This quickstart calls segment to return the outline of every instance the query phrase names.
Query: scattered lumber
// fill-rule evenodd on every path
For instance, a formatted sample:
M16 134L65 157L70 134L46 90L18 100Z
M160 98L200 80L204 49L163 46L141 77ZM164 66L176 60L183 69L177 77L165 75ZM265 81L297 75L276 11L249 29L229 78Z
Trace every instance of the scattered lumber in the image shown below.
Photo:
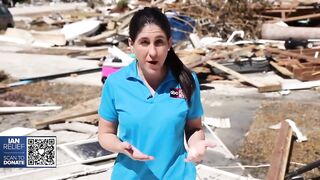
M109 31L106 31L98 35L89 37L81 37L80 40L86 43L96 43L97 41L104 40L109 37L116 35L117 31L118 30L113 30Z
M310 14L301 16L297 16L288 18L285 18L281 19L281 21L286 22L295 21L307 19L318 18L320 17L320 13L315 13L317 14Z
M315 58L311 56L306 55L299 53L292 52L286 51L282 51L277 49L271 48L266 48L266 51L270 52L272 54L276 55L276 59L277 63L272 62L271 65L274 67L283 74L287 75L288 76L302 81L319 80L320 80L320 58ZM282 56L287 56L287 58L282 58Z
M47 127L50 124L64 122L67 120L74 118L85 116L96 114L97 114L98 107L100 102L100 98L96 98L94 99L93 99L75 106L60 113L56 115L49 117L45 119L35 120L31 121L32 125L36 128L38 129Z
M267 175L266 179L271 180L275 180L284 179L288 163L289 155L291 147L292 139L292 131L291 127L288 122L284 121L281 123L281 127L279 131L278 136L276 140L275 147L272 153L271 165L270 166Z
M39 111L45 111L58 110L62 108L61 106L31 106L27 107L0 107L0 114L18 113L30 112Z
M290 179L301 174L309 171L315 168L316 168L320 167L320 159L317 160L306 165L293 171L289 173L285 176L285 179Z
M281 90L281 84L279 83L269 84L265 84L261 82L256 81L245 76L237 72L232 70L232 69L226 67L211 60L212 61L207 61L208 64L225 72L239 79L240 80L244 81L252 85L257 88L259 92L264 92L277 91Z
M68 130L75 131L77 132L89 134L96 134L98 132L98 128L97 126L84 123L78 122L70 122L72 123L67 123L51 124L49 125L49 129L53 130L51 131Z
M66 120L66 122L75 122L73 121L80 122L84 122L92 124L97 124L99 119L99 115L97 114L93 114L91 115L83 116L72 118Z
M291 72L286 68L277 64L276 62L270 61L269 63L278 71L283 75L285 75L285 76L293 78L293 73Z

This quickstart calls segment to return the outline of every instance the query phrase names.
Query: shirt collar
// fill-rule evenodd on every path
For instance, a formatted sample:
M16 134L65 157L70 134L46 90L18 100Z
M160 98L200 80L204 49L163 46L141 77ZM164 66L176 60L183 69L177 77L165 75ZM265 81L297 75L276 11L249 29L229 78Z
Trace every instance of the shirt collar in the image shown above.
M133 62L128 65L129 66L129 70L127 74L127 79L132 79L130 78L136 79L142 81L141 77L140 77L138 72L137 63L139 61L135 60ZM173 74L171 69L169 69L167 73L166 78L165 77L164 82L175 80L175 78Z

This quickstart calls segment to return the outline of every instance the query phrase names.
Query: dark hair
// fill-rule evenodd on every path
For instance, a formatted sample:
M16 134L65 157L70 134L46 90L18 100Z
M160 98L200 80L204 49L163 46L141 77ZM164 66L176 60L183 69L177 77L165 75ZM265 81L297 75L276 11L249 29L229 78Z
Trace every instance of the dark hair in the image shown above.
M169 40L171 36L171 28L169 22L167 18L158 8L152 7L145 7L144 9L137 11L130 21L129 28L129 35L130 39L134 42L137 36L141 31L146 24L154 24L158 26L163 30ZM190 70L185 66L179 58L174 51L172 46L169 51L165 61L165 65L170 68L174 76L180 85L185 95L189 105L190 105L191 101L191 97L195 89L195 82Z

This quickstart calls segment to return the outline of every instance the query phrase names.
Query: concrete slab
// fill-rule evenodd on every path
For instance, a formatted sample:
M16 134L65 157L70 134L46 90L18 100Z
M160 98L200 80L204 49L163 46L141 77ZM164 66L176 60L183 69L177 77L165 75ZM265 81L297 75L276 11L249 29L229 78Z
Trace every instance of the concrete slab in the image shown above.
M18 79L35 77L39 76L43 76L68 72L93 68L99 67L97 61L87 60L79 60L74 58L70 58L66 56L46 55L28 54L24 54L12 52L0 52L0 70L3 70L11 76ZM87 74L79 75L74 77L70 77L58 78L52 81L58 82L76 84L83 84L97 86L101 86L101 73L99 72Z

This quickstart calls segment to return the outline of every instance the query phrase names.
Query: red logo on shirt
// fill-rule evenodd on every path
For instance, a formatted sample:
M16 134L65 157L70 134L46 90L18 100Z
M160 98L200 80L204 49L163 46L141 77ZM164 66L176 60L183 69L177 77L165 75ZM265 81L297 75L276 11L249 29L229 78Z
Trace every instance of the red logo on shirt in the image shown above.
M170 91L170 97L175 98L185 98L185 96L181 88L171 88Z

